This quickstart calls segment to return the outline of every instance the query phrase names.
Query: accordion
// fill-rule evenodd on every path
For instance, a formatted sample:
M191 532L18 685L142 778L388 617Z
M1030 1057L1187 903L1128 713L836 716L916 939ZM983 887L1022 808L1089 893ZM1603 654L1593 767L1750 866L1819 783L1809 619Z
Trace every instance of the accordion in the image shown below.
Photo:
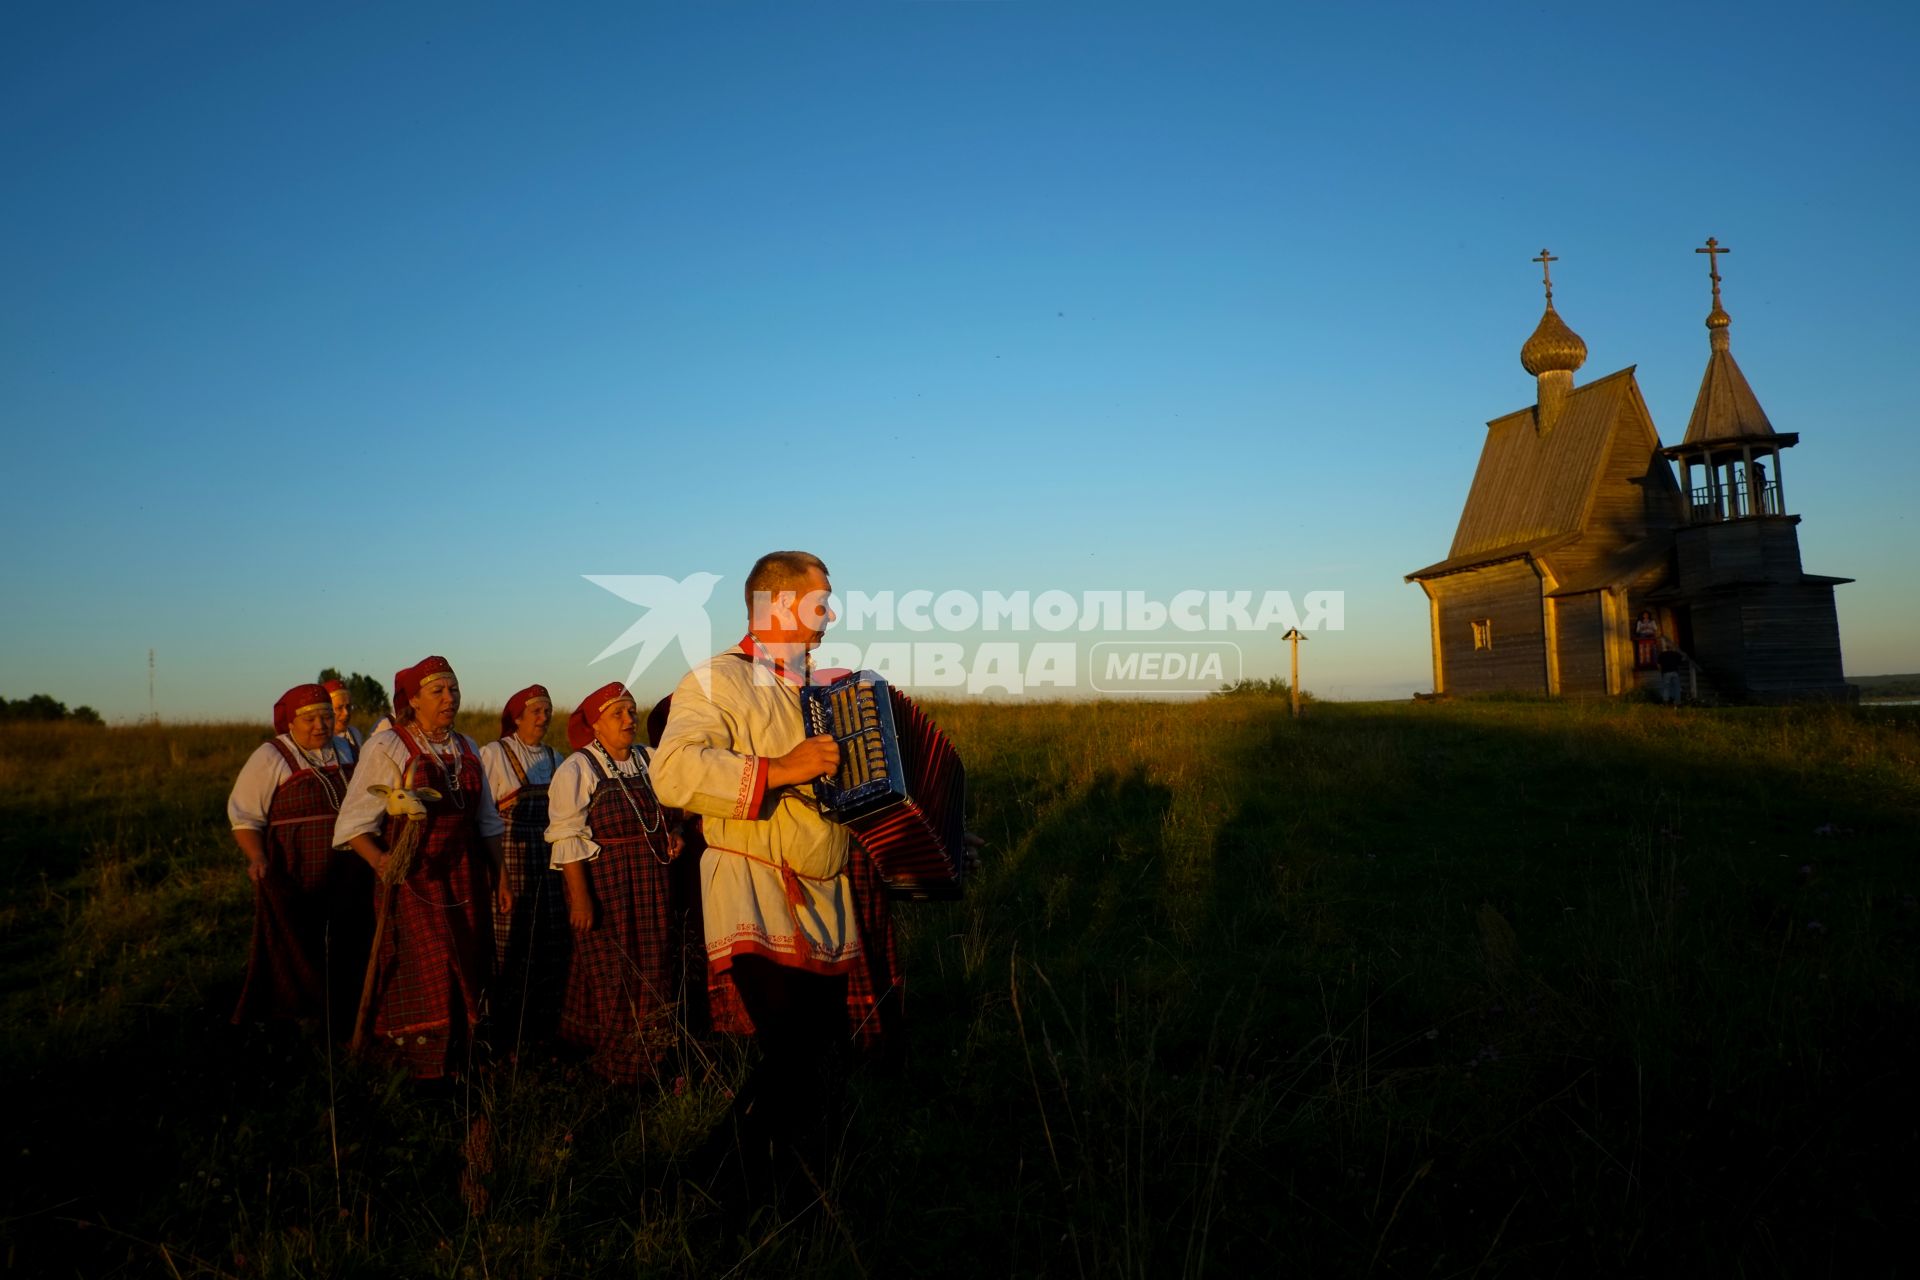
M846 826L870 854L892 898L912 900L955 899L960 896L966 866L964 834L965 777L961 760L943 733L912 702L872 671L859 671L827 684L802 687L799 698L808 734L834 736L842 753L836 775L815 782L815 794L825 816Z

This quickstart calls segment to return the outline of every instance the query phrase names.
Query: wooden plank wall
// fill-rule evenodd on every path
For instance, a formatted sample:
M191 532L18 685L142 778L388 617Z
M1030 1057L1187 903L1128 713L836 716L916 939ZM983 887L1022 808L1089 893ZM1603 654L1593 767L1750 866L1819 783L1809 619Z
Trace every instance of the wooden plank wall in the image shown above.
M1844 686L1839 632L1831 585L1803 583L1742 588L1740 609L1745 652L1744 684L1748 693L1761 698L1822 693L1838 696Z
M1564 695L1585 695L1604 694L1608 691L1604 648L1607 640L1600 591L1555 599L1560 691Z
M1729 591L1706 603L1696 602L1692 611L1695 655L1711 681L1730 694L1765 700L1779 700L1796 697L1841 697L1845 690L1839 631L1830 584L1800 582L1758 584Z
M1803 574L1794 518L1759 518L1695 526L1682 531L1677 538L1681 590L1692 592L1730 583L1766 580L1793 582Z
M1436 602L1444 689L1455 694L1501 691L1546 692L1544 625L1540 578L1524 559L1431 580L1428 584ZM1493 644L1489 651L1474 650L1472 620L1480 618L1491 620Z
M1744 628L1738 599L1730 595L1710 600L1694 600L1691 611L1691 622L1694 639L1693 657L1712 684L1727 693L1738 696L1746 693Z

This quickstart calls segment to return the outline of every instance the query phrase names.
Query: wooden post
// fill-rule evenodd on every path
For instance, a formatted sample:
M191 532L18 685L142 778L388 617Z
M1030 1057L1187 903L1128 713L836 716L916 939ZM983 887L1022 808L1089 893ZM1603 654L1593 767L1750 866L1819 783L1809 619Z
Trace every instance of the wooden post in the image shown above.
M1299 658L1298 645L1305 637L1295 628L1290 630L1282 637L1290 642L1291 656L1291 668L1290 691L1292 718L1299 719L1301 712L1301 699L1299 680Z

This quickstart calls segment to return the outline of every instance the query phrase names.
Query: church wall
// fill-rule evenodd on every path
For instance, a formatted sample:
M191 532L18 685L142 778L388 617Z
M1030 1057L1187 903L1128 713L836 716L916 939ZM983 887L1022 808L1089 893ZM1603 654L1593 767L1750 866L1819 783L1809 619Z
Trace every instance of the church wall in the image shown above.
M1745 694L1745 628L1738 599L1729 593L1709 599L1694 599L1691 609L1691 623L1694 639L1692 656L1710 682L1729 695L1740 696Z
M1837 697L1844 686L1839 632L1831 585L1806 583L1769 585L1742 589L1740 606L1745 652L1745 681L1748 694L1761 698L1830 691Z
M1601 592L1593 592L1554 599L1560 690L1563 695L1592 695L1607 693L1605 650L1607 632Z
M1843 696L1845 689L1838 624L1830 584L1801 582L1752 585L1694 602L1692 613L1696 657L1710 680L1729 696L1778 701L1797 696Z
M1456 694L1502 691L1546 692L1544 627L1540 579L1527 561L1514 561L1427 581L1437 604L1437 627L1445 692ZM1491 648L1476 650L1473 622L1484 618L1489 625Z
M1802 572L1795 521L1789 517L1733 521L1695 526L1681 531L1676 540L1682 590L1690 592L1733 582L1798 579Z

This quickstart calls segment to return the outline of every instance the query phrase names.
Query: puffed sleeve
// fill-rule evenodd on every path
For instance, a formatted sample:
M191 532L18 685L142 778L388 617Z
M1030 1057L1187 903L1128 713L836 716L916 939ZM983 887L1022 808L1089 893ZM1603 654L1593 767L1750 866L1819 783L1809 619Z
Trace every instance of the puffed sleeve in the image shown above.
M727 713L702 685L711 684L715 692L723 691L719 679L703 680L698 672L685 676L673 695L669 720L651 764L652 782L662 805L726 819L753 819L759 816L766 790L769 759L733 750L735 735Z
M478 757L484 774L496 800L496 807L508 803L517 794L519 783L506 757L509 748L502 742L495 740L479 747Z
M290 775L283 758L271 743L262 743L246 761L230 793L227 809L231 827L235 829L266 830L273 796L282 782Z
M591 840L588 818L597 779L589 765L585 752L575 752L558 767L549 786L549 823L544 836L550 846L550 869L558 869L565 863L591 861L600 854L600 847Z
M501 836L505 830L505 823L500 814L494 798L494 790L486 769L482 767L480 771L479 805L476 814L476 824L478 832L483 838ZM472 751L477 758L479 753L472 739L462 735L467 750Z
M396 733L383 731L371 736L366 743L337 818L333 836L334 848L345 848L358 835L379 835L383 829L386 815L385 798L373 794L367 789L375 784L391 788L400 786L407 750Z

